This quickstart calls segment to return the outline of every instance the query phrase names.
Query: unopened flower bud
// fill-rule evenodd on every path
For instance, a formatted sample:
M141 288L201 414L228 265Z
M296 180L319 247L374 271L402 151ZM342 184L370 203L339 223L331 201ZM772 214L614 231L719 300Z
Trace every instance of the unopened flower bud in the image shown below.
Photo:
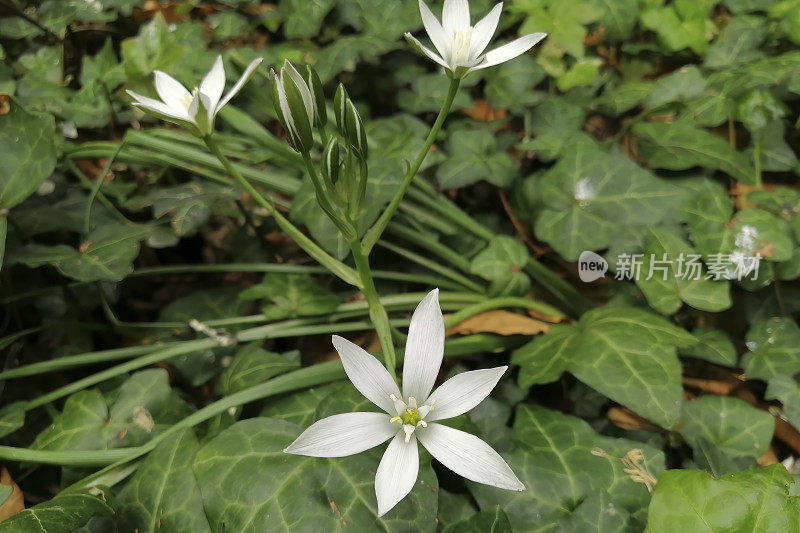
M315 106L311 91L303 78L289 62L285 61L284 65L278 73L272 72L270 85L276 113L284 128L293 146L298 152L307 153L313 146L313 132L312 127L315 120Z
M363 123L359 114L349 97L343 85L340 84L337 90L334 101L334 106L337 126L355 155L363 160L368 159L368 143Z
M315 106L314 112L315 126L320 127L324 127L327 122L327 115L326 104L324 94L322 87L322 83L315 69L308 64L306 67L306 81L312 95L312 99Z
M339 141L334 136L328 143L324 151L322 159L322 172L326 179L327 179L334 184L338 181L340 168L340 152Z

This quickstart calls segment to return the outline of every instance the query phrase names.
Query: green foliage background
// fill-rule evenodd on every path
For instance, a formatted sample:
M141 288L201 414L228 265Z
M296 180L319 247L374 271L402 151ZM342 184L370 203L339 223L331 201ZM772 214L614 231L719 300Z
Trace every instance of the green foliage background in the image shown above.
M417 152L447 91L447 78L407 48L401 34L422 30L417 3L411 0L280 0L274 5L252 1L8 0L0 4L0 235L3 373L0 456L27 496L28 509L0 523L0 531L682 531L795 531L800 527L794 456L800 453L800 330L795 322L800 308L800 205L797 120L800 85L800 0L513 0L506 3L497 41L536 31L550 34L533 52L466 78L441 136L374 256L378 281L395 326L402 327L422 292L438 285L446 312L501 298L501 307L565 319L539 336L466 335L448 340L446 371L511 363L512 369L489 400L453 423L484 438L504 456L528 489L518 494L462 481L424 456L415 490L383 519L377 519L372 480L381 449L339 460L288 456L281 450L314 420L335 413L370 408L330 362L323 363L331 333L369 331L366 308L350 290L312 264L228 178L220 164L190 135L154 122L130 107L125 88L151 95L154 69L195 84L221 52L231 80L254 57L315 65L330 92L342 81L368 123L371 177L361 227L375 220ZM282 139L262 69L218 119L220 143L245 176L276 199L326 250L346 261L348 247L320 211L299 159ZM672 267L663 279L614 280L613 267L619 254L700 255L709 274L716 254L762 255L757 280L686 280ZM575 262L586 249L604 255L613 266L606 278L588 285L578 280ZM237 337L238 346L221 346L187 327L192 318ZM141 460L102 473L88 493L78 481L136 451ZM472 0L473 20L489 11L491 1Z

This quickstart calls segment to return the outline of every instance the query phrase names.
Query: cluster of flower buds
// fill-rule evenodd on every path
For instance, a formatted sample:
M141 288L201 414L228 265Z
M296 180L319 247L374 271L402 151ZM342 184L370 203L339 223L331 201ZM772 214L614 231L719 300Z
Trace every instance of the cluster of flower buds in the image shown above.
M313 146L313 128L324 128L327 122L326 106L320 78L312 66L306 66L306 75L302 76L287 59L279 72L272 72L271 81L271 89L276 113L293 147L300 153L308 153ZM368 156L368 146L362 119L343 86L339 85L335 95L334 104L336 123L343 140L353 155L359 159L366 160ZM339 153L338 143L329 142L325 152L328 156ZM330 162L335 161L334 157L326 158ZM334 170L331 175L338 174L338 170Z

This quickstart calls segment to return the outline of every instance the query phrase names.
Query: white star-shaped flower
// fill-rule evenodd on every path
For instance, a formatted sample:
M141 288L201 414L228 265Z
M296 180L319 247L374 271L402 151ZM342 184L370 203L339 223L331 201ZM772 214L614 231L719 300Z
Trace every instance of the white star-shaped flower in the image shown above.
M524 486L497 452L477 436L434 422L460 415L475 407L490 393L506 370L507 366L465 372L452 377L431 393L442 362L444 347L445 330L436 288L424 298L413 314L408 334L403 371L402 393L389 373L377 359L358 346L341 337L334 336L333 341L349 379L362 394L386 413L359 412L334 415L316 422L303 432L285 451L294 454L319 457L342 457L362 452L391 439L376 472L375 485L379 517L390 510L411 491L417 479L419 464L417 440L442 464L467 479L501 488L518 491L524 490Z
M253 60L239 79L223 98L223 94L226 78L222 58L218 56L214 64L202 81L201 86L190 93L179 81L161 71L154 71L155 89L162 101L157 100L140 95L130 90L126 91L135 101L131 104L159 118L187 128L201 136L209 135L213 130L216 115L241 89L261 62L261 57Z
M499 3L481 20L472 27L470 23L469 0L445 0L443 10L441 24L423 1L419 0L419 7L425 29L438 53L434 52L408 33L404 35L414 48L448 70L454 78L462 78L472 71L489 67L508 61L524 53L545 37L547 33L534 33L519 38L509 43L484 53L497 28L503 4Z

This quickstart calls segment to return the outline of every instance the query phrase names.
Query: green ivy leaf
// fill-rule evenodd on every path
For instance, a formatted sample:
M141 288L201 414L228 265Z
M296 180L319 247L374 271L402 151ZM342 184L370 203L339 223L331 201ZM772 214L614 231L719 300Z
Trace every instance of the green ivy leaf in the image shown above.
M727 309L732 305L728 281L713 281L706 279L706 273L695 250L679 236L669 231L658 229L650 229L642 264L641 275L635 280L636 284L642 291L651 307L663 314L668 315L676 312L683 303L700 310L716 312ZM688 266L694 257L697 268Z
M448 87L443 78L439 73L416 76L411 79L411 87L398 93L398 104L404 110L410 113L417 113L438 111L447 94ZM457 94L453 105L457 108L468 108L472 106L472 101L467 92L461 88Z
M693 65L682 67L671 73L657 79L654 83L651 91L645 102L648 107L656 107L667 103L687 101L700 96L706 88L706 82L699 68Z
M382 448L345 458L327 459L286 454L282 450L300 434L300 427L284 420L253 418L235 424L218 435L201 448L195 459L194 468L212 530L227 529L234 531L337 531L346 526L358 530L406 531L411 527L420 527L421 531L435 532L436 499L432 491L439 489L430 465L420 465L420 477L411 493L383 518L378 518L374 490L374 475Z
M769 318L756 320L747 333L746 344L749 352L742 356L742 366L749 378L761 379L765 381L782 374L793 375L800 372L800 329L791 318Z
M728 174L744 184L754 184L755 172L744 155L734 150L725 139L698 128L686 121L678 121L670 123L658 122L637 123L631 131L640 138L637 143L639 154L647 163L657 168L673 170L685 170L698 166L717 169Z
M0 522L0 532L18 533L22 532L39 533L70 533L83 526L94 516L110 516L115 513L104 501L97 497L87 494L69 494L59 496L23 510L9 518Z
M592 531L608 531L603 526L615 524L619 519L607 515L609 509L618 510L625 525L631 530L641 529L644 509L649 501L649 493L644 485L633 481L627 476L619 459L633 450L640 450L643 458L642 465L656 478L664 469L664 458L662 452L638 442L601 436L582 420L537 406L524 405L517 408L513 433L518 448L504 457L526 487L526 491L516 492L498 490L492 487L470 483L469 488L482 510L489 510L499 505L507 516L515 533L548 530L577 531L572 526L588 522ZM592 496L601 498L598 503Z
M443 529L443 533L461 532L472 533L512 533L511 525L507 516L500 506L495 507L482 511L447 528Z
M676 347L696 343L694 337L657 315L636 308L608 306L587 312L576 324L553 326L550 333L540 336L513 353L512 362L521 367L519 383L522 387L553 381L564 371L570 372L583 382L609 398L622 404L662 427L671 428L678 419L682 392L680 364L676 354Z
M188 531L200 533L211 531L204 513L202 497L192 469L195 455L200 445L191 429L186 429L168 437L150 452L117 497L117 516L115 521L121 529L129 531Z
M481 180L485 180L499 187L509 186L516 174L516 170L510 156L503 151L499 150L497 139L489 129L484 127L460 127L450 133L447 145L448 158L438 167L436 175L441 187L446 189L451 188L459 188L471 185Z
M497 236L491 240L487 247L474 257L470 264L470 272L492 283L490 291L493 294L524 294L530 287L530 279L522 270L529 260L528 251L524 244L512 237L504 236Z
M438 510L437 521L443 533L452 533L454 526L460 522L464 521L474 516L477 512L476 508L471 498L468 494L456 493L450 492L442 488L439 490L438 499Z
M262 310L268 320L278 320L291 317L314 316L330 314L343 300L315 282L313 278L307 275L297 274L267 273L260 284L248 288L240 293L240 298L247 299L264 299Z
M568 261L576 261L582 251L605 249L622 229L635 225L653 225L662 219L681 199L683 192L675 186L659 179L624 156L617 153L608 154L602 151L591 141L584 139L572 144L561 160L541 177L539 194L541 207L534 224L537 238L547 242Z
M606 30L606 37L612 41L625 41L631 37L636 23L637 13L639 8L636 0L591 0L590 3L595 7L601 10L601 14L598 21Z
M158 218L169 215L170 225L178 236L191 235L210 218L215 204L222 201L231 201L237 197L236 192L229 187L208 181L193 181L179 185L155 189L144 195L132 198L126 202L126 206L137 209L146 206L152 206L153 217Z
M25 401L18 401L9 404L0 409L0 437L4 437L13 433L24 426L25 418Z
M708 49L704 65L709 68L716 69L728 68L760 58L764 54L758 48L762 43L767 35L763 17L755 16L739 16L731 19L730 23L724 28L714 43Z
M767 533L777 531L793 531L800 528L800 500L789 495L789 489L794 480L781 464L751 471L737 472L715 478L700 470L670 470L661 475L649 507L647 533L678 530L684 533L696 533L712 531L746 531L756 533Z
M605 9L594 2L586 2L566 3L555 0L533 0L514 7L516 11L524 13L527 17L519 31L521 35L536 32L548 32L548 38L574 57L579 58L584 57L584 39L587 34L586 25L595 22L604 15Z
M550 160L560 155L566 146L572 146L570 139L579 133L585 120L585 113L580 106L570 104L565 98L551 97L546 98L534 108L531 114L531 131L534 135L532 139L517 145L517 149L537 152L537 157L546 160Z
M29 244L14 251L13 261L34 268L49 264L54 266L64 275L80 281L120 281L133 271L133 262L139 254L139 242L151 232L150 228L115 224L96 228L89 234L79 250L67 245L51 245Z
M754 459L761 457L767 451L773 435L775 423L772 414L751 406L738 398L708 395L691 402L684 402L681 411L681 432L686 441L694 448L703 440L711 444L721 452L732 457L748 457Z
M80 77L81 86L86 86L93 82L101 82L110 92L124 82L126 78L122 65L118 60L114 50L113 41L109 36L106 41L102 49L95 56L84 55Z
M288 39L306 38L314 36L318 34L323 20L327 14L334 6L336 2L333 0L323 0L312 2L308 2L304 0L282 0L279 4L279 15L284 19L284 33Z
M617 116L630 110L645 101L645 100L653 89L653 83L642 81L630 81L621 84L609 90L606 90L595 102L599 109L604 112L613 116Z
M689 1L677 2L673 5L649 8L639 12L639 16L641 23L645 28L656 32L663 47L670 51L678 51L689 48L698 54L703 54L708 47L707 36L707 27L711 22L707 20L708 12L714 4L707 1L696 2L696 6L693 10ZM656 5L661 6L661 2Z
M692 332L698 343L679 348L680 355L694 357L725 366L732 367L737 367L737 352L732 342L726 333L717 329L704 326L700 326Z
M535 87L546 78L546 72L531 55L523 55L512 61L504 63L493 69L487 75L487 81L485 91L486 97L493 107L517 110L536 103L543 97L534 91ZM441 75L437 76L441 84ZM444 98L439 98L437 102L441 102Z
M796 429L800 429L800 387L792 376L784 374L779 374L769 379L767 389L764 396L767 400L775 399L779 400L783 405L783 414L786 420Z
M162 369L149 369L135 373L123 383L115 394L105 397L96 389L83 390L70 396L65 403L63 411L55 417L54 422L37 436L30 448L40 450L96 450L139 445L178 421L188 414L188 407L169 386L167 372Z
M279 354L263 350L258 343L251 343L238 350L230 364L221 374L217 383L216 392L222 396L226 396L247 388L298 367L299 363Z
M49 115L28 113L16 104L11 103L11 112L4 116L0 116L0 152L3 156L0 160L0 209L11 209L37 190L52 173L55 167L57 155L54 117Z
M324 404L324 399L335 397L331 394L340 391L341 383L333 383L307 389L302 392L289 395L271 402L261 411L260 416L288 421L303 427L310 426L316 419L316 413L319 406Z

